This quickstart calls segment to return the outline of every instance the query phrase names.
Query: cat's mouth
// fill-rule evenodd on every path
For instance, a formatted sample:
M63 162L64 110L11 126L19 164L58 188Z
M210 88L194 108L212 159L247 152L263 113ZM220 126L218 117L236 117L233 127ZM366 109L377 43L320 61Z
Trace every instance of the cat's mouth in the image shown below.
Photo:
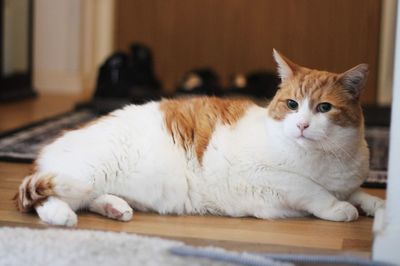
M299 145L305 148L309 147L311 144L313 147L315 140L309 137L302 135L301 135L296 138L295 137L295 142Z
M308 136L306 136L302 133L297 137L297 140L303 141L302 140L314 141L314 139Z

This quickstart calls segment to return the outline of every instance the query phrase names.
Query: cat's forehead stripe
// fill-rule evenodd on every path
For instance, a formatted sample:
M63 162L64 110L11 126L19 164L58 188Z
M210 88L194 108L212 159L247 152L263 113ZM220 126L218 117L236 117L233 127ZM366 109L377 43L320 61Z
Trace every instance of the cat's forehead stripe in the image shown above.
M298 88L294 90L295 96L299 98L303 98L308 96L311 98L320 98L323 93L325 88L329 85L334 83L333 78L332 76L328 75L322 75L309 74L305 75L301 75L295 83L295 84ZM293 83L292 86L294 86Z

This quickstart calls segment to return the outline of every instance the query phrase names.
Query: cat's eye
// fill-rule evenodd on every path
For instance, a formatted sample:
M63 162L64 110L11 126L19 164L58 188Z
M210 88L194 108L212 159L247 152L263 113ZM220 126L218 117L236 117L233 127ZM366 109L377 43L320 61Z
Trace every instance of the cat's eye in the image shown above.
M295 101L290 99L288 100L287 101L287 105L289 109L293 110L297 110L298 108L298 103Z
M317 108L316 109L317 111L321 113L325 113L331 110L332 106L330 103L327 103L326 102L318 104Z

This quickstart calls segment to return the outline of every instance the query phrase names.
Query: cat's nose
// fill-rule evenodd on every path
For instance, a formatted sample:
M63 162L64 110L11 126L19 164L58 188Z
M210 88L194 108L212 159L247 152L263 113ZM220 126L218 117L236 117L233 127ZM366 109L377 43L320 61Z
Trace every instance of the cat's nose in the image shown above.
M309 127L309 123L305 122L301 122L297 124L297 127L302 131L303 131L307 128Z

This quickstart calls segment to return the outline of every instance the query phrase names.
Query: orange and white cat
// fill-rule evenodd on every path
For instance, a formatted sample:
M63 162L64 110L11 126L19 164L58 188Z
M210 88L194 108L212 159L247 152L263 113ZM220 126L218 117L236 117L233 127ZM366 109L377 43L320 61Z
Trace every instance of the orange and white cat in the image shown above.
M373 215L385 202L359 190L359 186L367 176L369 167L369 153L364 137L363 117L359 99L367 74L367 65L361 64L341 74L337 74L300 67L275 51L274 55L282 81L279 91L266 108L259 107L249 101L220 99L207 97L156 102L151 102L141 106L130 105L80 129L68 132L43 149L36 163L36 172L24 179L16 196L18 210L25 212L34 208L42 220L48 224L71 226L77 225L77 210L86 209L114 219L127 221L132 218L133 210L154 211L163 214L210 214L233 216L252 216L265 219L305 216L311 214L322 219L334 221L351 221L358 218L357 205L368 215Z

